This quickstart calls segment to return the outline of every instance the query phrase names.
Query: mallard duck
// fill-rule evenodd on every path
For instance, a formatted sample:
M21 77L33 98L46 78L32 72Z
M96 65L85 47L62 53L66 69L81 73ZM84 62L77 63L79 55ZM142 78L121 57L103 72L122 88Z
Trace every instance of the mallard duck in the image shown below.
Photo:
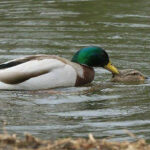
M114 67L111 63L109 59L109 57L105 50L99 47L93 46L89 47L86 47L78 51L73 57L71 61L68 60L55 55L34 55L21 58L13 60L0 64L0 89L7 90L41 90L55 88L60 87L79 86L92 82L94 78L94 71L93 67L102 67L108 70L114 74L118 74L119 72L116 67Z
M143 82L147 77L140 72L140 71L133 69L126 69L122 70L119 70L119 74L114 74L111 80L111 81L116 82Z

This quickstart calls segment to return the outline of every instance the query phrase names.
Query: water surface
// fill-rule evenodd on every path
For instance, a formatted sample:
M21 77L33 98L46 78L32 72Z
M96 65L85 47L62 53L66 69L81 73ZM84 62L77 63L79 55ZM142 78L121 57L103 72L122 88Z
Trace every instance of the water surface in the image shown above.
M45 1L39 0L0 0L0 62L6 61L23 56L35 54L55 54L70 59L76 51L85 46L94 45L100 46L107 50L110 56L112 61L119 69L132 68L139 70L148 76L150 75L149 62L150 36L149 32L150 28L150 13L149 8L150 2L145 0L141 1L121 1L117 0L113 1L97 0L49 0ZM61 88L57 90L63 94L55 94L31 92L0 91L0 125L2 129L2 122L6 120L7 124L6 129L11 133L16 133L22 136L24 132L28 132L39 137L47 139L56 139L60 137L87 137L88 133L92 133L95 137L102 138L111 137L112 140L133 140L126 134L125 129L129 130L139 138L144 138L150 141L150 113L149 109L150 103L150 84L149 80L141 84L110 83L111 74L103 69L95 68L96 74L95 79L92 84L81 87Z

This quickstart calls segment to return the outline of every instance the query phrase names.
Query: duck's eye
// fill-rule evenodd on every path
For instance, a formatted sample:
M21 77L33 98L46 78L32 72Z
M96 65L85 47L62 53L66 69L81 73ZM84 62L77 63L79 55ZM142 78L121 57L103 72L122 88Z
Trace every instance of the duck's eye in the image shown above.
M132 75L139 75L139 73L135 72L133 72Z
M130 72L132 73L128 73L127 76L131 76L138 75L140 74L136 72Z

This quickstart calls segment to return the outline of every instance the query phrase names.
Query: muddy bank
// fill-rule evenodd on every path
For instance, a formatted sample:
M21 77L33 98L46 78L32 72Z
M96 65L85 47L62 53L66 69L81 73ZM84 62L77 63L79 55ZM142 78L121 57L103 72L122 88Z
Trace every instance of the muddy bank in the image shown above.
M27 134L26 134L24 139L20 139L14 134L15 135L4 134L0 134L0 149L3 150L13 150L11 149L20 150L63 150L150 150L150 145L145 142L145 140L141 139L134 142L111 142L104 139L96 139L91 135L90 134L88 139L79 138L79 139L66 138L64 139L59 139L55 141L46 140L42 140L32 136L33 135Z

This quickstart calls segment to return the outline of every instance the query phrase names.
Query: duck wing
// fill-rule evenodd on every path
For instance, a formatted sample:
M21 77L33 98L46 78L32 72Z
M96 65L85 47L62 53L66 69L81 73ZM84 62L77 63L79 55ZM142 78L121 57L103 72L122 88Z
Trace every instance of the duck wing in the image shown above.
M7 84L18 84L35 77L40 76L49 72L57 68L61 68L61 67L65 66L68 60L62 58L54 55L33 55L35 56L22 57L24 58L17 59L1 64L0 65L0 81Z

